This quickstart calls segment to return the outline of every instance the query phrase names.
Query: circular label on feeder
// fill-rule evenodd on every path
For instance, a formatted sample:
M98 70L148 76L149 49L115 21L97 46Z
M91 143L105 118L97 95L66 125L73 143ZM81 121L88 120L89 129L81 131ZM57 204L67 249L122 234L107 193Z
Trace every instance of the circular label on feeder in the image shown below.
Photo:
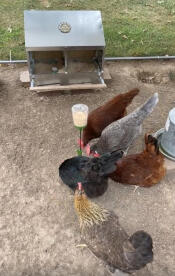
M58 28L62 33L66 33L70 32L71 28L71 25L66 22L61 22L58 27Z

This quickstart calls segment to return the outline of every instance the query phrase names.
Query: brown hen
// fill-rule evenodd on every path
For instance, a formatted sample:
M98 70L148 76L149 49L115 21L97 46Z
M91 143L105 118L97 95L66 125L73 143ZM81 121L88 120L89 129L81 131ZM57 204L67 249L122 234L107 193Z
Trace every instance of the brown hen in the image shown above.
M166 170L164 166L164 159L163 155L159 152L159 148L157 139L151 135L145 134L145 149L140 153L136 154L128 155L121 159L117 164L117 168L114 173L110 174L110 178L117 182L125 184L145 187L149 187L154 185L158 183L166 174Z
M98 138L103 130L103 129L114 121L115 121L123 117L127 114L126 109L133 99L139 92L139 89L135 88L126 93L117 95L111 100L106 103L102 106L101 106L89 113L87 125L83 132L83 139L84 147L91 139Z

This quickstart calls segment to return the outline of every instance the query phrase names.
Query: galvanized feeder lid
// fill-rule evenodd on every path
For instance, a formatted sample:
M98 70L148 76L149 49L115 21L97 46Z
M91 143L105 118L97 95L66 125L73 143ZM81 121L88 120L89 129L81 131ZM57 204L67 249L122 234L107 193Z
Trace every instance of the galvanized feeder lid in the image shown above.
M101 15L100 11L56 11L25 10L24 13L25 41L26 51L45 50L54 50L62 48L73 47L93 47L103 49L105 46L105 42L102 22Z

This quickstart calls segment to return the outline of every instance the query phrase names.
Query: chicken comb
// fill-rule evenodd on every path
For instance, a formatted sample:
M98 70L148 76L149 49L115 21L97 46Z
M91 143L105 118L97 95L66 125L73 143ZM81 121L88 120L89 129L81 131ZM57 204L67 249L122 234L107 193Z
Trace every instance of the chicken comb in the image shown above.
M82 183L80 182L76 183L78 184L78 190L82 190Z
M100 154L95 151L96 152L92 155L95 157L100 157Z

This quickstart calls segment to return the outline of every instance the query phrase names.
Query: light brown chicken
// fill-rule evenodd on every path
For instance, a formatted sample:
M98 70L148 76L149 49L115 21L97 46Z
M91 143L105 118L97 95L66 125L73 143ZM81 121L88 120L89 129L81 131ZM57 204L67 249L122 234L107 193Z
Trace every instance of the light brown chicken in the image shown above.
M136 154L128 155L121 159L117 164L117 168L114 173L110 174L111 179L117 182L125 184L145 187L149 187L154 185L158 183L166 174L166 170L164 164L164 159L163 155L159 152L159 148L157 139L151 135L145 134L145 149L140 153Z
M135 88L126 93L117 95L111 100L106 103L102 106L101 106L89 113L87 125L83 132L83 142L84 146L92 139L99 137L104 128L113 122L123 117L127 114L126 109L133 99L139 92L139 89Z

